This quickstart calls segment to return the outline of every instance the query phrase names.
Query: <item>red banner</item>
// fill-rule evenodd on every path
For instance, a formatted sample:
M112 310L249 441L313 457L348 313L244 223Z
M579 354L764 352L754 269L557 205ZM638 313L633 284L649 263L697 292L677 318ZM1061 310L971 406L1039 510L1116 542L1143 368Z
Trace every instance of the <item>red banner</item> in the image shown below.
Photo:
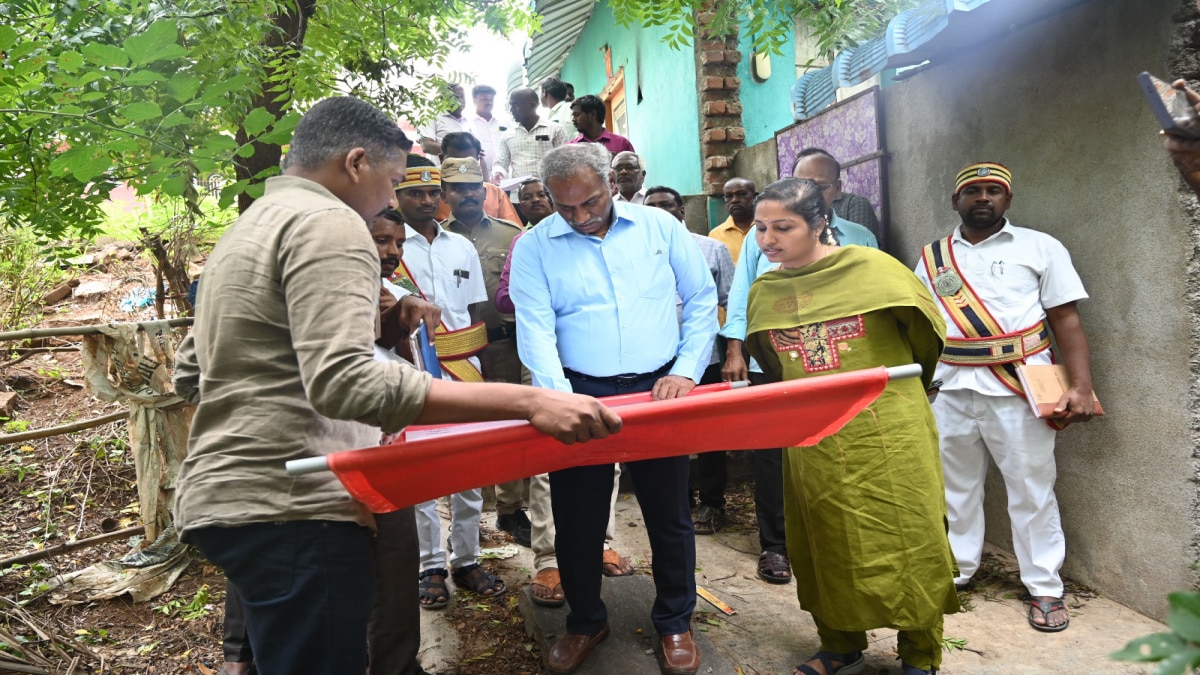
M681 399L649 402L647 394L602 399L619 407L623 430L607 438L569 446L539 432L524 420L438 427L411 428L404 441L386 446L328 454L328 464L352 496L378 514L469 489L577 466L617 463L711 451L810 446L838 430L875 400L888 383L887 369L880 368L710 393L709 389Z

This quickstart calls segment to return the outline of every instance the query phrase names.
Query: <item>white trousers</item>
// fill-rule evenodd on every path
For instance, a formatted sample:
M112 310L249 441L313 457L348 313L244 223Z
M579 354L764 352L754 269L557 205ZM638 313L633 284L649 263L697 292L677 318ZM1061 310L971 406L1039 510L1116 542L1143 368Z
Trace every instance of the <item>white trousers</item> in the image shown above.
M556 531L552 513L549 480L548 474L540 474L530 478L529 495L529 516L531 523L531 548L534 554L534 563L535 573L544 569L558 566L554 545ZM605 537L604 549L608 550L615 535L615 503L617 498L621 469L618 463L614 468L614 478L608 524Z
M449 540L452 551L450 562L452 568L459 568L476 562L480 553L480 521L483 502L481 489L477 488L450 495L451 523ZM446 568L447 552L442 546L440 520L437 510L437 500L431 500L418 505L415 510L420 550L420 566L422 571L432 568Z
M1065 542L1055 493L1056 467L1054 455L1055 431L1032 414L1026 401L1018 396L986 396L970 390L940 391L933 405L939 432L949 520L949 538L959 569L958 583L966 582L979 569L985 530L983 500L989 453L1001 473L1006 487L1014 550L1019 563L1022 582L1031 595L1062 597L1063 586L1059 572L1065 557Z

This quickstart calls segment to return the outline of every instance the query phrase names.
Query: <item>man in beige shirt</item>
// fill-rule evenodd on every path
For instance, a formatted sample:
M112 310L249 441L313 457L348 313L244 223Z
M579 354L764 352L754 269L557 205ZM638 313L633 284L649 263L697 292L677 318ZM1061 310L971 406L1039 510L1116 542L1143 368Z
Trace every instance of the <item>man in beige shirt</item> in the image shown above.
M339 97L318 102L297 124L283 176L268 179L265 193L224 234L209 259L193 331L178 351L176 392L198 404L186 457L177 480L176 521L184 538L224 571L243 597L257 668L264 675L363 673L366 668L366 628L375 586L370 512L352 500L331 473L287 476L285 461L377 444L379 430L394 433L408 424L523 419L564 442L587 441L619 430L620 419L593 399L507 384L466 384L436 380L399 362L375 361L372 345L379 302L379 259L365 223L388 207L405 170L404 133L382 113L358 99Z

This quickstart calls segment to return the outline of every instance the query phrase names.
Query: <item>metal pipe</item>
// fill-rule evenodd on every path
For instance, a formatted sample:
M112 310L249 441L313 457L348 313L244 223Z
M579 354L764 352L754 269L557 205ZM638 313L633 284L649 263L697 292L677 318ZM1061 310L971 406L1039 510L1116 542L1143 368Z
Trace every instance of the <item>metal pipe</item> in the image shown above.
M325 471L329 469L327 459L324 455L320 457L312 457L294 460L290 460L286 462L286 470L288 475L297 476Z
M889 380L894 380L907 379L921 376L923 372L922 365L913 363L901 366L891 367L887 368Z

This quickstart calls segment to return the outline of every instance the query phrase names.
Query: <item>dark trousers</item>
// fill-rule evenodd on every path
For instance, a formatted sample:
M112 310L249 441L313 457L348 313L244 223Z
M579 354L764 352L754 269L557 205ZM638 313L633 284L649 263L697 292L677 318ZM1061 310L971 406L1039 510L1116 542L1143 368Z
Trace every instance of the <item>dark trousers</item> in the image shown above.
M761 550L786 554L783 496L782 461L782 448L748 451L755 485L755 507ZM725 505L725 491L727 484L727 460L725 451L698 454L696 486L698 488L700 504L723 509ZM765 376L760 373L749 372L751 385L759 385L767 383Z
M423 673L417 657L420 644L420 614L417 585L411 581L419 575L419 551L413 507L409 507L387 514L375 514L378 533L373 541L377 584L368 629L369 675L418 675ZM243 605L235 586L227 580L226 611L223 648L226 662L250 662L255 659L249 641Z
M689 459L685 456L629 462L624 465L631 478L647 529L652 551L652 569L657 593L651 616L656 631L663 636L688 632L695 605L695 538L688 505ZM565 626L569 632L587 635L597 634L607 622L607 610L601 598L603 546L613 485L613 465L578 466L550 474L551 502L556 531L555 545L563 589L570 607ZM624 386L569 377L574 392L595 396L608 396L651 390L657 378L647 377Z
M294 521L279 523L259 523L230 528L210 527L189 532L189 538L210 561L222 568L228 578L236 586L243 601L246 623L257 669L262 675L325 674L364 673L367 667L366 636L375 580L370 530L354 523L325 521Z
M697 455L693 484L698 493L700 505L723 509L726 503L725 494L727 483L727 471L726 450L701 453ZM701 381L701 385L714 384L722 381L721 363L709 365L705 371Z

